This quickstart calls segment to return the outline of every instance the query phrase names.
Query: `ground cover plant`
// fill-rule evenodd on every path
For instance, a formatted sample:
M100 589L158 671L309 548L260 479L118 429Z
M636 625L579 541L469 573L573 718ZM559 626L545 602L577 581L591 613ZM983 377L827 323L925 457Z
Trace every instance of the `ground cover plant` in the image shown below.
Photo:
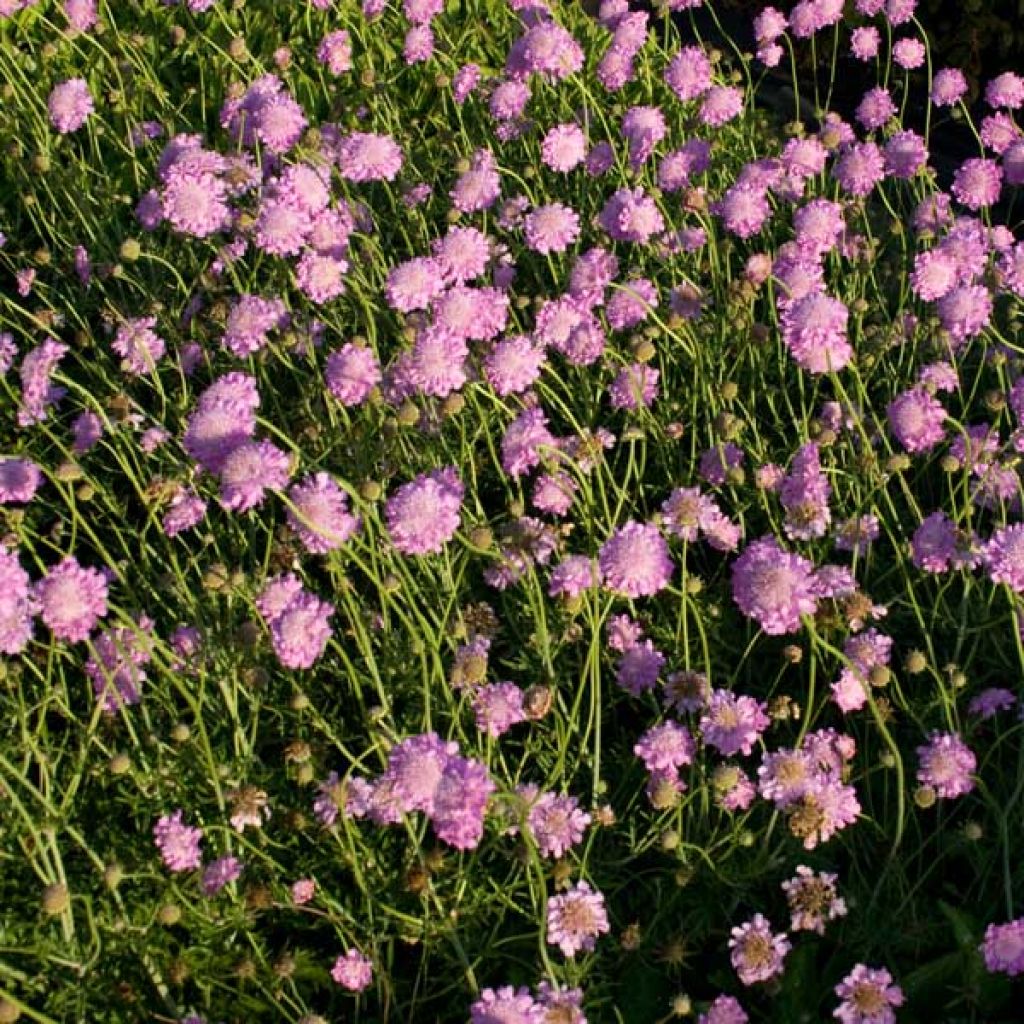
M671 1021L1016 1022L1024 1004L1023 523L1022 519L1024 250L1015 213L1024 173L1024 77L995 67L973 106L961 71L935 65L911 0L807 0L756 15L756 54L699 34L714 5L676 0L663 9L496 0L0 1L0 703L6 728L0 751L0 1021L467 1021L490 1024ZM836 83L856 64L877 81L846 119L829 107ZM947 173L928 163L937 138L966 126L977 148ZM792 67L791 113L757 102L765 74Z

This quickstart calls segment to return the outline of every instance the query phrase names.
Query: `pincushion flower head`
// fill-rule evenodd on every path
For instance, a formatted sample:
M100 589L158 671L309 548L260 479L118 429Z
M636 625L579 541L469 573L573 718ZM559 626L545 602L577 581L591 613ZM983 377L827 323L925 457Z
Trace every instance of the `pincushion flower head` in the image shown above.
M42 474L38 465L30 459L17 457L0 457L0 504L26 504L32 500L41 482Z
M337 164L342 177L351 182L360 183L383 180L392 181L397 175L403 163L402 149L391 136L371 133L355 132L341 138L336 145Z
M505 986L498 989L486 988L481 991L480 996L470 1007L470 1024L545 1024L549 1019L544 1006L533 998L526 987Z
M576 123L566 123L556 125L547 131L541 143L541 161L548 167L557 172L567 173L582 163L586 155L586 138L581 128Z
M372 961L358 950L353 948L348 950L337 958L331 970L331 977L336 983L352 992L361 992L371 984L372 978Z
M614 593L631 598L654 595L667 586L674 570L667 544L655 526L633 521L616 530L600 549L599 566L603 585Z
M452 754L447 760L434 794L434 804L430 816L434 831L440 840L457 849L464 850L476 848L482 838L486 811L489 799L496 786L483 763Z
M726 995L720 995L713 1000L706 1012L699 1015L697 1024L748 1024L749 1017L740 1004L734 997Z
M732 930L729 945L731 951L731 961L741 982L746 985L770 980L783 972L783 962L792 945L783 933L773 934L770 922L759 912L750 920Z
M287 514L288 522L307 551L316 554L323 554L344 544L359 529L360 519L349 512L347 495L329 474L320 472L291 487L287 494L291 503Z
M544 857L561 858L574 846L581 842L586 829L591 821L591 816L580 808L577 799L570 795L562 796L545 791L531 802L527 816L527 825L537 845L540 855Z
M328 356L324 373L327 387L332 396L344 406L357 406L365 401L382 380L381 368L375 352L369 347L349 342Z
M1000 972L1012 977L1024 974L1024 917L1002 924L990 924L987 928L980 950L984 958L986 968L991 972Z
M179 809L169 815L165 815L158 820L153 829L154 840L164 863L171 871L179 872L198 868L202 861L200 846L203 834L201 828L185 825L182 820L184 811Z
M976 756L956 733L932 732L928 743L917 748L919 765L916 778L924 785L931 786L939 797L947 799L961 796L973 790L975 785L972 775L977 770Z
M894 436L904 449L913 454L928 451L945 437L944 424L947 414L942 404L922 387L914 387L900 394L887 407L887 417L890 428Z
M796 876L782 883L791 915L791 931L808 930L824 935L826 922L846 915L847 908L844 900L838 896L836 886L837 874L827 872L815 872L805 865L798 865Z
M430 554L439 552L454 535L460 524L460 512L464 489L455 467L447 467L420 476L399 488L386 503L385 512L388 530L393 544L401 554Z
M821 292L814 291L787 306L782 317L783 340L794 359L802 368L812 373L838 372L851 361L853 351L847 339L848 310L842 302Z
M835 994L843 1001L832 1015L845 1024L895 1024L897 1018L892 1008L901 1006L904 1001L903 991L893 981L892 975L884 968L871 968L858 963L853 969L835 988Z
M332 634L329 621L334 612L334 607L304 590L296 576L290 575L270 579L256 601L256 606L271 632L272 646L281 663L287 668L309 668L318 660Z
M220 481L220 504L226 509L241 513L257 507L264 503L266 490L283 490L291 473L291 457L267 440L257 441L246 441L235 448L225 457L219 468L218 474Z
M732 574L732 589L733 597L743 614L755 620L767 634L776 635L794 632L799 629L801 616L814 614L817 604L812 564L801 556L783 550L774 538L765 537L748 545L733 565Z
M563 252L579 238L580 230L579 215L570 207L556 202L539 206L526 215L523 227L526 244L531 250L543 254Z
M65 81L54 87L48 99L47 104L50 120L53 125L60 134L69 134L81 128L94 110L94 103L87 82L81 78L74 78Z
M69 556L51 568L43 578L35 584L33 595L38 603L42 620L49 627L55 638L73 643L84 640L107 611L108 584L106 575L98 569L81 566L75 557Z
M566 957L573 957L581 951L589 952L595 948L597 937L608 932L610 928L602 892L593 889L586 881L582 880L566 892L550 898L547 904L547 940L549 944L557 946Z
M33 630L33 617L38 610L38 604L33 594L28 573L22 568L15 553L9 551L0 543L0 653L11 655L21 654L31 638Z
M747 695L738 695L728 690L716 689L711 693L700 719L700 734L705 744L714 748L724 756L729 757L738 753L749 755L761 734L770 724L765 704Z

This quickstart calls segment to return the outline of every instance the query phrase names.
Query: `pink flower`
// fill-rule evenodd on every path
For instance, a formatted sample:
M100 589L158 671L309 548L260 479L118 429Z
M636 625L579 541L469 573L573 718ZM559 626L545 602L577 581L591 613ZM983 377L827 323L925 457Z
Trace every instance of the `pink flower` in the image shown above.
M357 949L350 949L337 958L331 970L331 976L335 982L350 991L358 993L364 990L372 983L372 961Z

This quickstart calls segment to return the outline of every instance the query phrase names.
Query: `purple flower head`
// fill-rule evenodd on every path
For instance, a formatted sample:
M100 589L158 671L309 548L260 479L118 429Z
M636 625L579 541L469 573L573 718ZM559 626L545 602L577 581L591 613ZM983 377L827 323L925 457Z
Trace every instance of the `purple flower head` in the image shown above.
M156 323L156 317L147 317L124 321L120 326L111 345L112 350L123 358L122 368L130 374L136 376L150 374L154 371L155 365L165 353L166 343L152 329Z
M847 339L848 310L842 302L821 292L812 292L786 306L782 319L783 340L794 359L803 369L811 373L838 372L849 363L854 353Z
M383 180L392 181L397 175L402 166L403 156L401 148L390 135L356 132L339 139L336 148L337 165L342 177L351 182L360 183Z
M26 504L32 500L42 480L40 467L30 459L14 457L0 457L0 504Z
M766 705L749 696L735 694L729 691L716 689L711 694L700 720L700 732L705 744L714 748L727 757L740 753L748 756L760 735L769 725L771 721L766 714Z
M668 585L674 568L666 543L654 525L630 522L614 532L602 546L599 555L599 565L603 584L610 591L631 598L654 595Z
M523 690L513 682L484 684L475 690L473 698L473 706L477 727L491 737L497 739L515 725L526 720Z
M731 961L741 982L746 986L769 980L783 973L783 960L792 947L784 933L773 934L770 922L758 912L750 921L732 929L729 944L731 951Z
M34 587L33 595L39 606L41 619L49 627L55 638L73 643L85 640L101 618L107 614L108 577L98 569L82 567L72 555L54 565Z
M457 744L444 742L436 733L431 732L402 740L390 750L387 770L385 776L391 786L396 803L403 813L422 811L429 815L433 813L436 795L442 776L450 758L457 754Z
M957 734L933 732L928 743L917 748L919 765L916 777L924 785L932 786L939 798L956 798L973 790L975 784L971 777L977 766L975 755Z
M182 821L183 811L179 809L172 814L161 817L155 825L153 831L155 843L165 864L171 871L178 872L199 868L202 858L200 847L203 833L201 828L184 825Z
M571 889L548 900L547 909L547 940L549 944L557 946L566 957L573 957L580 951L593 951L598 936L610 930L602 892L593 889L586 881L581 880Z
M846 915L847 908L844 900L838 896L836 885L837 875L829 872L816 873L804 864L796 868L797 875L782 883L791 915L791 931L808 930L823 936L827 922Z
M533 998L527 988L523 987L517 989L511 986L505 986L498 989L486 988L481 991L480 996L470 1007L470 1024L544 1024L548 1019L544 1006Z
M544 857L561 858L574 846L582 841L585 831L591 821L591 816L580 808L577 799L570 795L561 796L546 791L532 801L527 816L527 825L538 847L540 855Z
M632 189L624 188L617 190L607 202L598 217L599 225L616 241L644 243L664 229L664 222L660 211L655 203L640 186Z
M264 441L245 441L230 451L220 464L218 474L220 481L220 502L223 508L238 512L244 512L263 504L266 490L283 490L291 473L291 460L288 454L282 451L270 442Z
M944 424L947 415L945 409L937 399L921 387L914 387L898 395L887 407L887 419L893 435L903 448L912 454L928 451L945 437Z
M988 971L1004 973L1010 977L1014 977L1024 973L1024 917L1002 924L989 924L985 932L984 941L979 948L984 958L985 965Z
M316 554L323 554L344 544L359 529L360 519L349 512L347 495L329 475L320 472L291 487L287 494L293 506L288 509L288 522L307 551Z
M43 422L46 418L48 408L62 398L66 390L51 384L51 377L68 350L67 346L51 338L47 338L23 357L19 370L22 387L21 403L17 415L18 426L24 427Z
M38 612L38 605L32 590L28 573L21 567L17 555L0 545L0 654L18 655L25 649L33 633L33 616Z
M783 550L774 538L767 537L750 543L732 566L732 589L733 597L743 614L755 620L767 634L774 635L796 632L800 627L800 616L814 614L817 605L815 592L812 563L800 556Z
M504 396L523 393L531 387L539 377L546 358L543 346L524 335L516 335L497 342L484 358L484 374L488 382L498 395Z
M350 407L363 403L380 383L382 378L381 368L374 351L367 346L359 346L350 342L328 356L324 374L328 390L342 405Z
M502 467L510 476L517 477L522 475L539 464L545 453L543 449L555 450L557 441L547 428L547 419L542 409L538 405L523 411L506 429L502 439L501 448Z
M973 158L965 161L956 171L951 190L956 199L962 204L972 210L977 210L993 205L998 201L1002 187L1002 171L998 162L990 159Z
M835 993L842 1001L832 1015L844 1024L895 1024L897 1018L892 1008L901 1006L904 1001L903 991L893 983L892 975L885 968L870 968L863 964L857 964L853 969L835 988Z
M460 511L464 490L455 468L447 467L418 477L398 489L386 503L385 512L389 534L396 549L402 554L429 554L439 552L454 535L460 525Z
M749 1018L738 1001L734 997L726 995L719 995L709 1006L706 1012L699 1015L697 1024L748 1024Z
M576 123L562 123L554 126L546 133L541 143L541 158L544 165L557 172L566 173L572 170L584 161L587 148L586 138L581 128Z
M94 103L87 82L81 78L74 78L65 81L54 87L49 96L47 106L51 123L60 134L66 134L74 132L81 128L94 110Z
M372 961L364 954L353 947L337 958L331 970L331 977L338 984L349 991L357 993L366 989L372 983Z
M560 203L551 203L534 208L525 218L523 229L527 246L533 251L543 254L563 252L578 239L580 232L579 216L572 208Z
M482 836L487 802L496 788L483 763L452 755L447 761L436 791L431 819L434 830L440 840L458 849L473 849L478 845Z
M241 876L242 864L236 857L228 855L215 860L205 867L201 882L201 888L204 895L210 897L215 895L228 884Z
M649 774L668 774L676 772L680 767L691 763L696 751L696 745L690 733L686 728L671 721L667 721L646 731L634 747L634 752L644 763Z

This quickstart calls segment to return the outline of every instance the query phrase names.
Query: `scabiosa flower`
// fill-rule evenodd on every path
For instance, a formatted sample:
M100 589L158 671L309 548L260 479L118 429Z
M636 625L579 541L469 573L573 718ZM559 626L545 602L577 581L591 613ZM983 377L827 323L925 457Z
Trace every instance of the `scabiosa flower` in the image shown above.
M358 405L365 401L382 379L381 369L375 353L370 347L347 343L328 357L325 368L325 379L329 391L341 404L349 407Z
M331 970L331 977L338 984L350 991L358 993L364 990L372 983L372 961L357 949L351 948L337 958Z
M711 87L712 77L712 65L704 50L698 46L685 46L677 52L667 66L664 75L666 83L681 101L688 102L701 96Z
M33 632L32 618L38 610L38 604L33 594L28 573L22 568L16 555L0 545L0 653L11 655L20 654L28 644Z
M69 134L81 128L94 110L94 103L87 82L81 78L73 78L59 84L51 91L47 103L50 120L52 124L60 134Z
M824 536L832 519L828 503L831 489L821 468L818 444L811 442L800 448L794 458L790 471L783 480L779 490L781 502L786 513L785 532L790 539L807 540Z
M480 210L485 210L497 202L502 190L502 180L494 154L488 150L478 150L473 154L469 169L460 175L449 195L452 200L452 205L461 213L474 213Z
M851 34L850 47L852 55L858 60L867 61L874 59L878 55L880 44L880 35L878 29L873 26L862 26L855 29Z
M836 886L837 874L827 872L816 873L804 864L796 868L797 875L782 883L791 915L791 931L808 930L824 935L826 922L846 915L847 908L844 900L838 896Z
M105 712L111 715L123 707L140 703L142 698L141 687L147 676L144 668L151 662L152 646L149 639L154 623L148 616L142 615L135 628L119 627L101 632L93 641L93 652L85 666L85 674L92 682L95 696Z
M945 435L943 425L947 414L940 402L919 385L901 393L887 406L887 417L890 429L896 439L908 452L915 454L929 450L941 441Z
M395 745L390 752L385 777L392 788L395 803L402 812L423 811L429 815L433 813L437 789L449 758L457 754L458 750L457 744L443 741L436 733L431 732L404 739Z
M668 585L674 568L666 543L655 526L632 521L615 531L602 546L599 553L599 566L603 585L614 593L630 598L654 595Z
M764 189L751 187L737 184L726 191L722 198L713 208L727 230L741 239L747 239L759 232L771 216L772 210Z
M51 384L51 377L68 350L67 346L51 338L47 338L23 357L19 370L22 388L21 402L17 416L17 424L23 428L46 420L48 408L62 398L66 390Z
M716 445L702 453L699 465L699 473L706 481L714 486L720 486L726 483L732 470L741 468L744 458L742 450L732 442L725 442Z
M98 20L96 0L64 0L63 12L68 22L69 28L75 32L86 32L92 28Z
M965 161L955 172L951 190L956 199L962 204L972 210L977 210L993 205L998 201L1002 186L1002 169L997 161L983 158L973 158Z
M591 821L591 816L580 808L577 799L570 795L561 796L546 791L533 800L527 815L527 824L537 844L540 855L544 857L561 858L574 846L581 842L586 829Z
M40 468L31 459L14 457L0 457L0 504L26 504L32 500L40 484L42 477Z
M607 202L601 212L598 219L600 226L616 241L644 243L664 229L664 220L654 200L649 197L641 187L618 189Z
M401 169L403 158L401 147L390 135L356 132L345 136L338 140L336 148L337 164L342 177L351 182L360 183L383 180L392 181Z
M332 75L338 76L352 69L352 47L350 35L346 30L340 29L326 34L319 43L316 53L317 60L326 66Z
M1018 593L1024 593L1024 523L1014 523L1008 526L997 529L985 547L983 555L990 577L995 583L1004 583Z
M510 48L505 69L515 75L532 72L540 74L550 80L559 81L580 70L583 65L584 53L582 48L569 31L554 21L542 21L526 31Z
M483 365L485 378L497 394L503 396L525 392L532 386L539 377L546 358L543 346L536 343L528 336L516 335L497 342L484 358Z
M311 214L293 203L279 199L268 199L261 203L255 227L255 244L266 253L279 256L294 256L302 249L312 230Z
M229 312L224 334L221 340L222 345L237 357L242 358L262 349L267 344L269 331L286 327L290 319L284 302L279 299L267 299L256 295L242 294L236 301Z
M586 138L581 128L576 123L564 123L552 127L545 135L541 144L541 161L548 167L557 172L567 173L582 163L586 155Z
M544 1024L548 1019L544 1006L534 1000L526 987L517 988L505 986L498 989L486 988L481 991L480 998L473 1003L470 1008L471 1017L470 1024Z
M904 998L902 990L893 981L891 974L884 968L870 968L863 964L857 964L853 969L835 988L835 994L843 1001L832 1014L844 1024L895 1024L896 1016L892 1008L902 1005Z
M229 855L217 859L210 863L204 870L201 882L201 888L204 895L210 897L215 895L228 884L241 876L242 864L236 857Z
M501 454L502 466L506 473L514 477L520 476L539 464L544 454L543 449L555 450L556 440L547 427L547 420L543 410L537 405L524 410L505 430L501 444Z
M783 340L794 359L802 368L812 373L838 372L851 361L853 351L847 339L848 310L842 302L821 292L812 292L788 305L782 315Z
M998 155L1004 155L1016 141L1021 138L1021 130L1016 124L1011 115L1003 113L997 113L983 119L980 126L979 135L984 145ZM1009 184L1008 176L1004 164L1003 173Z
M710 127L720 127L737 117L744 107L744 94L740 89L729 86L713 86L704 93L698 114L701 123Z
M642 363L634 363L622 368L616 376L609 388L612 408L623 410L634 410L640 408L649 408L658 395L659 370Z
M468 63L457 70L452 79L452 89L453 97L458 104L462 105L475 90L481 79L481 69L476 63Z
M985 99L988 105L996 109L1002 108L1017 109L1024 105L1024 78L1012 72L1006 72L997 76L988 82L985 92Z
M749 755L760 734L769 726L770 720L766 714L766 705L746 695L737 695L729 691L717 689L712 691L700 720L700 731L705 744L714 748L727 757L740 753Z
M563 252L578 239L580 232L579 215L570 207L557 202L536 207L524 219L523 231L527 245L531 250L543 254Z
M648 773L652 775L673 774L681 767L691 763L696 752L696 745L690 733L686 728L670 720L649 729L643 734L633 748L634 752L644 763Z
M153 316L129 320L121 324L111 345L112 350L123 358L122 369L133 375L145 375L153 372L155 365L163 355L166 349L166 343L152 329L157 322Z
M162 527L165 535L172 538L196 526L205 517L207 510L207 503L192 490L187 488L182 488L173 496L169 507L162 520Z
M347 495L328 473L318 472L290 488L288 495L293 507L289 507L287 515L288 522L307 551L316 554L323 554L344 544L359 529L360 519L349 512Z
M621 131L628 143L630 165L635 168L639 167L651 156L655 146L667 135L667 126L663 112L657 106L636 106L627 110L622 120Z
M939 573L947 571L951 564L956 565L958 561L958 532L955 526L942 511L936 511L927 517L916 529L911 541L912 561L919 568L932 573Z
M477 727L491 737L497 739L515 725L526 720L523 690L513 682L504 683L486 684L476 689L473 696L473 706Z
M879 147L871 142L849 144L844 148L833 166L833 175L845 191L855 196L867 196L884 177L885 171L884 155Z
M107 613L108 578L99 570L81 566L73 556L68 556L52 568L34 586L33 595L39 605L41 618L50 629L56 639L74 643L86 639L99 620Z
M944 249L933 249L920 252L915 256L914 269L910 278L912 290L924 301L933 301L944 296L958 284L958 267L952 256Z
M921 783L932 787L940 798L956 798L973 790L975 785L971 776L977 767L975 755L957 734L932 732L928 743L917 748L919 765L916 776Z
M771 924L764 916L758 913L749 921L732 929L728 946L731 950L731 961L740 981L745 985L750 985L763 981L767 981L781 974L785 957L791 949L791 944L784 933L773 934Z
M986 968L991 972L1001 972L1013 977L1024 973L1024 917L1002 924L991 924L987 927L983 942L979 948L984 958Z
M183 811L179 809L172 814L163 816L158 820L153 829L154 839L164 864L172 871L179 872L197 868L201 865L202 858L200 847L203 834L201 828L185 825L182 821Z
M239 512L244 512L261 505L265 499L265 490L283 490L291 473L291 460L288 454L266 440L258 441L246 441L231 451L221 463L218 473L220 484L220 502L223 508Z
M483 763L452 755L447 761L436 791L431 819L434 831L442 841L458 849L473 849L478 845L483 833L485 812L489 798L496 788Z
M76 454L84 454L93 448L104 432L104 424L98 415L89 410L78 415L72 424L72 431L74 438L72 449ZM0 464L0 490L2 490L2 464Z
M571 555L566 558L552 571L548 589L548 595L554 597L563 595L569 598L574 598L598 585L596 568L592 559L581 555Z
M881 127L896 114L897 108L888 91L880 87L876 87L866 92L856 110L855 116L865 129L871 130Z
M580 951L593 951L598 936L610 930L602 892L593 889L586 881L580 880L573 888L548 900L547 909L547 940L549 944L557 946L566 957L573 957Z
M277 657L286 668L302 669L311 667L321 656L332 633L329 620L334 613L333 606L304 591L295 577L278 578L269 582L257 602L257 607L270 628L272 646Z
M699 1015L697 1024L748 1024L749 1018L738 1001L734 997L726 995L719 995L709 1006L707 1011Z
M433 33L428 25L413 25L406 33L403 44L403 54L405 63L409 66L425 62L433 55L435 41Z
M798 631L801 615L813 615L817 607L812 564L801 556L784 551L773 537L765 537L748 545L732 567L732 588L733 598L744 615L755 620L768 635L778 635Z
M977 335L989 324L993 307L992 295L985 286L966 284L953 289L938 300L936 307L942 327L948 332L953 346L957 347L965 341Z
M991 687L984 690L972 699L968 706L969 713L975 715L984 720L993 717L998 713L1012 708L1017 704L1017 699L1011 691L1001 687Z
M454 535L460 524L460 511L464 490L455 467L446 467L418 477L398 489L386 503L385 513L389 535L396 549L402 554L436 554Z
M963 72L955 68L944 68L936 72L933 78L930 98L933 105L940 107L955 105L968 91L968 84Z

